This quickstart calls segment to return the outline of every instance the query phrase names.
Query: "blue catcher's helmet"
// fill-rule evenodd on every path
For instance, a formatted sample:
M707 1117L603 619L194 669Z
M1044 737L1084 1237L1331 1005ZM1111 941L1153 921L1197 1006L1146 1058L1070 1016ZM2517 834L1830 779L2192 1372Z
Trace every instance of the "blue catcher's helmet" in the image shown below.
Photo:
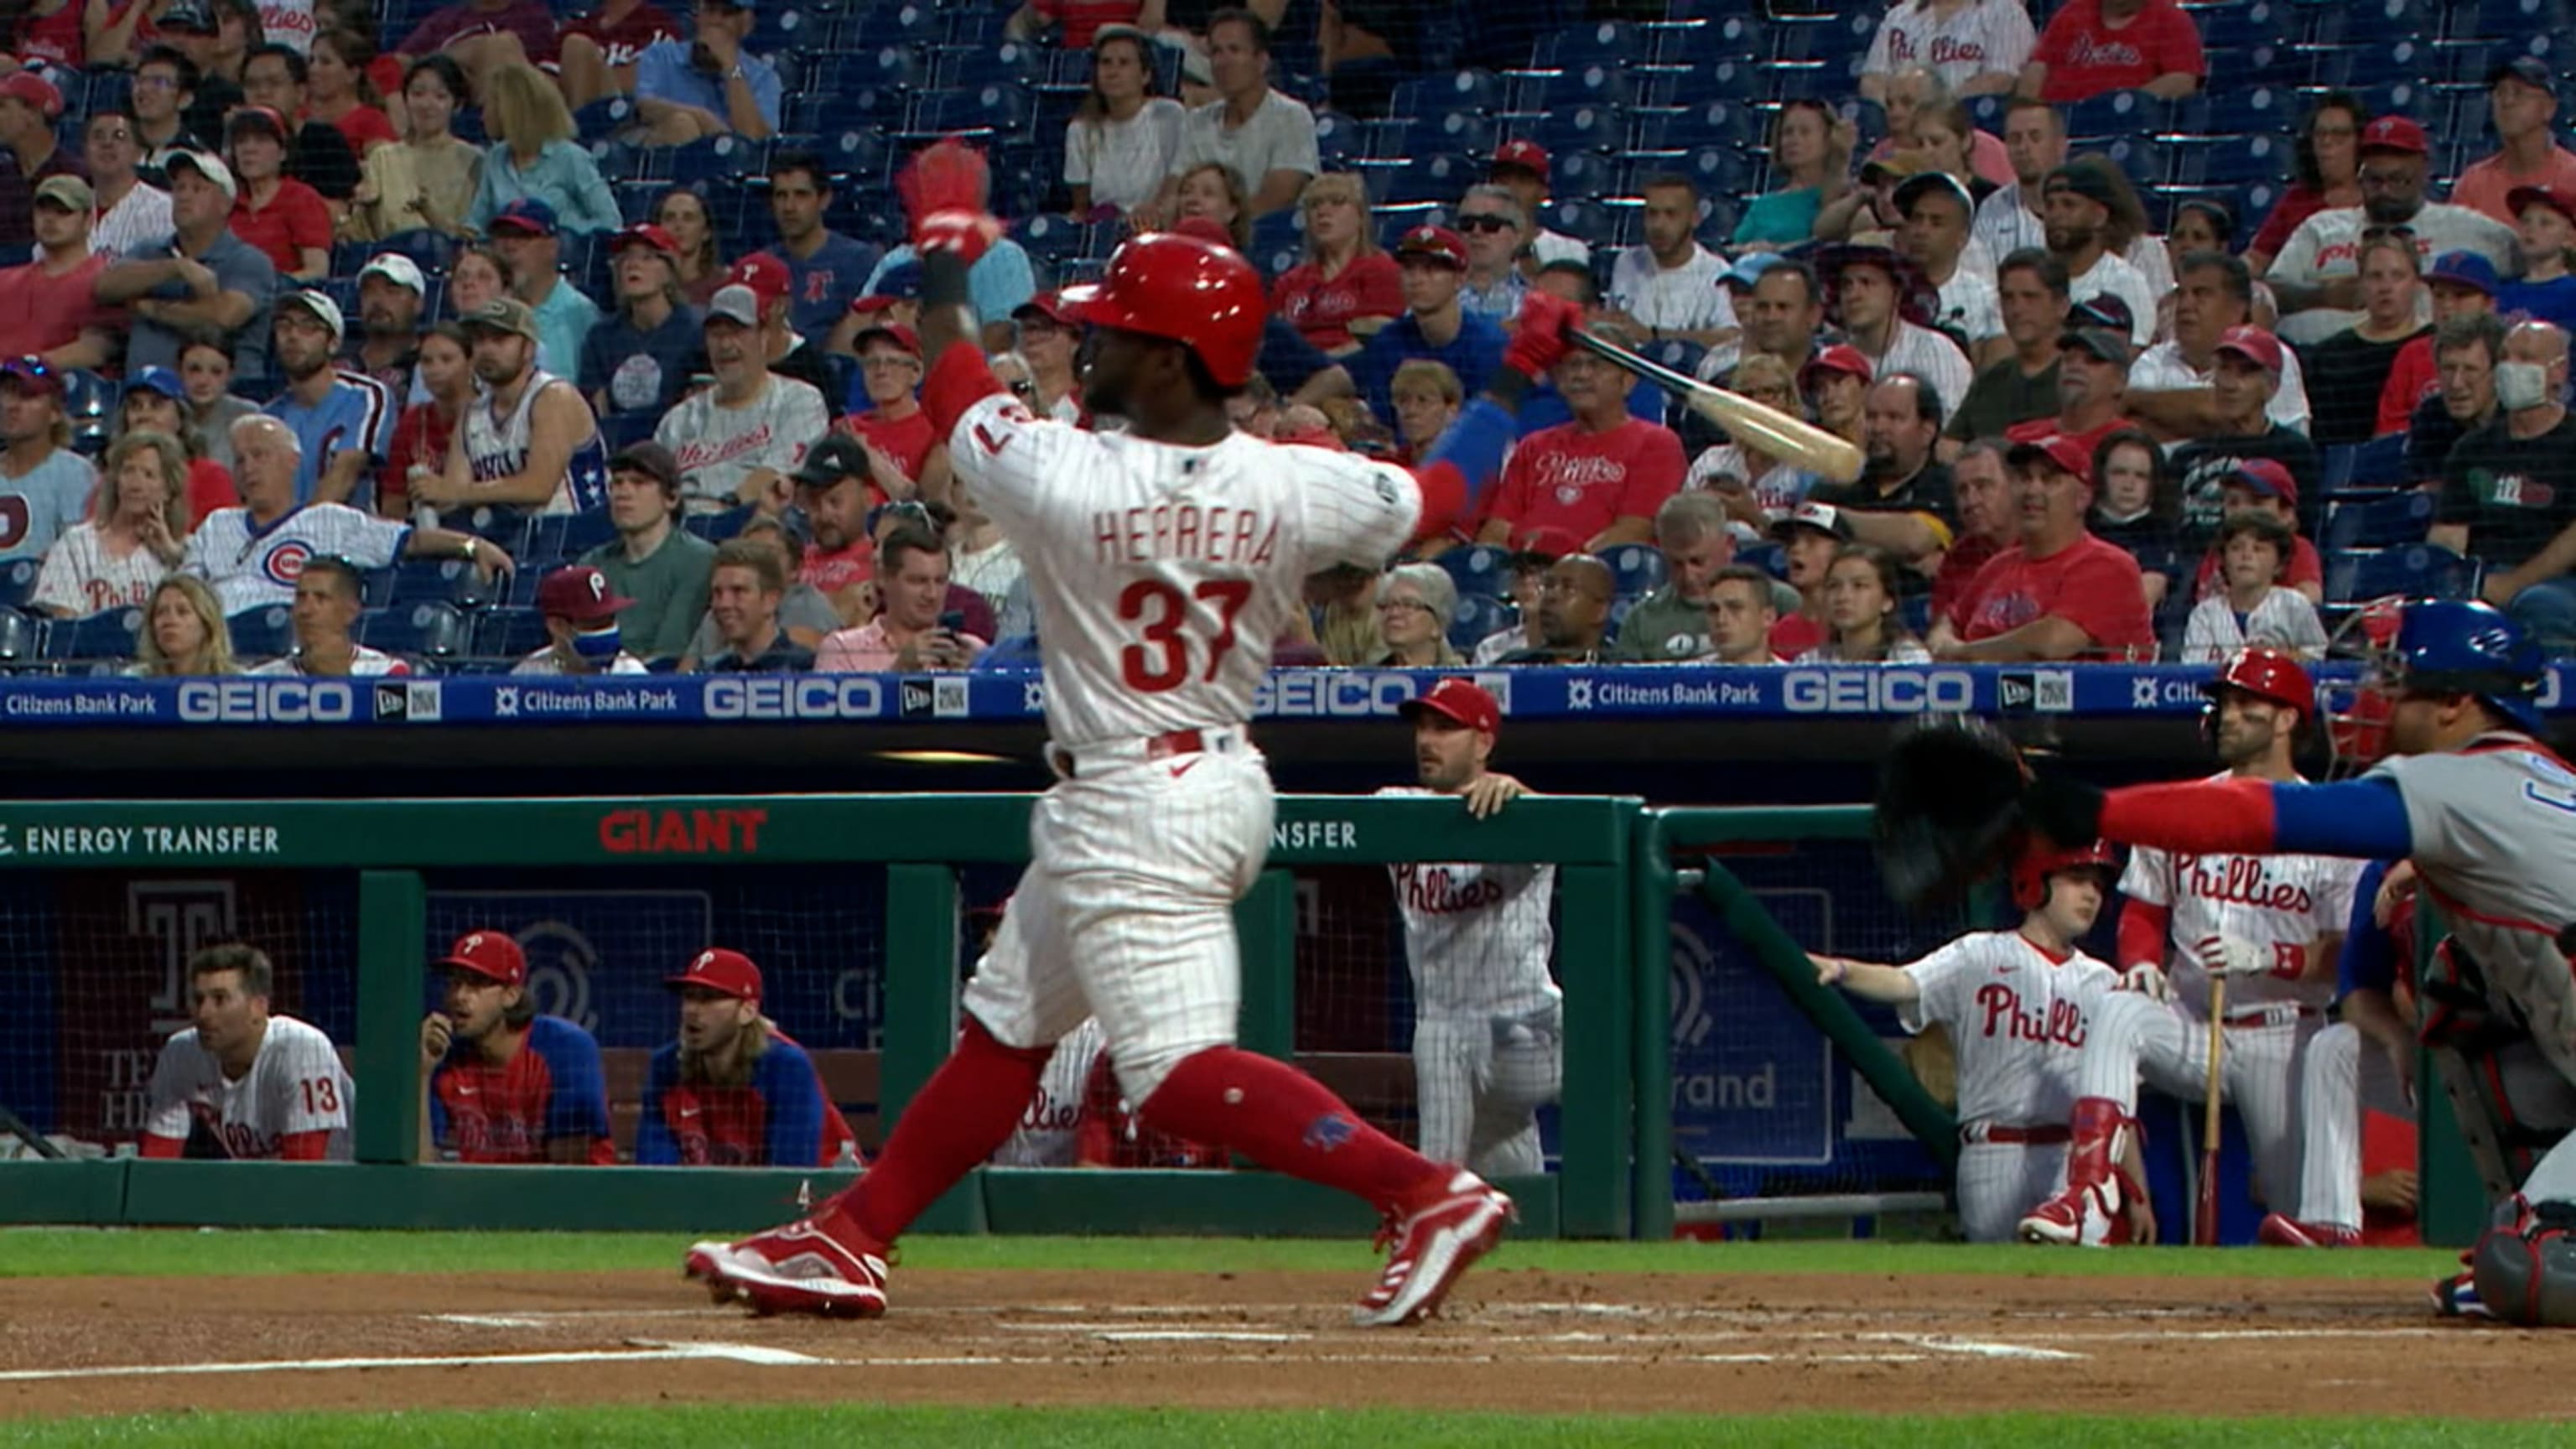
M2390 659L2395 684L2403 689L2472 695L2524 730L2537 733L2544 728L2537 700L2546 669L2543 653L2506 614L2483 601L2424 599L2405 604Z

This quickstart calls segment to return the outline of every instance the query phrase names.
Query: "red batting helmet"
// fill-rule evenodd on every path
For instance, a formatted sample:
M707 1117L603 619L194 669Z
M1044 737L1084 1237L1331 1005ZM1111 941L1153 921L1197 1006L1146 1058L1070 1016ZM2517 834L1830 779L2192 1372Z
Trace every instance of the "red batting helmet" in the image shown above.
M2214 700L2223 690L2233 689L2298 712L2303 724L2316 719L2316 697L2313 682L2304 667L2291 655L2275 648L2258 646L2239 650L2202 689Z
M2048 900L2051 876L2064 871L2091 868L2108 872L2116 863L2112 848L2106 841L2097 840L2084 847L2063 848L2042 842L2024 854L2012 869L2011 884L2014 905L2025 912L2039 909Z
M1219 385L1237 389L1249 381L1261 343L1267 312L1259 274L1237 251L1173 233L1148 233L1125 242L1113 253L1104 280L1094 288L1066 288L1060 297L1070 313L1085 323L1176 341L1192 349Z

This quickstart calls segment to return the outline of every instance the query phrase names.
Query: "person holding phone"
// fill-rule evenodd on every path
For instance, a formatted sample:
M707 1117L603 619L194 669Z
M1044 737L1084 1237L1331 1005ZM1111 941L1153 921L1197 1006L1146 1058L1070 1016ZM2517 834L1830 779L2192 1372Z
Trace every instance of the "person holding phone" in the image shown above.
M817 672L905 672L966 669L989 642L966 632L963 613L943 610L949 590L950 563L946 549L932 533L906 524L887 535L880 545L876 577L882 605L875 620L830 634L817 652Z

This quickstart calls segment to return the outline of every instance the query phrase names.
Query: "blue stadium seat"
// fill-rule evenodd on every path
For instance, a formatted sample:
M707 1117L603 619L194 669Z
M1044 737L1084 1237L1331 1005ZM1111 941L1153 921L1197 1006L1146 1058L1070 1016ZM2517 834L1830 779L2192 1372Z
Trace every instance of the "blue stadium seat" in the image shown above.
M41 569L41 558L28 557L9 561L0 567L0 607L13 610L23 608L33 594Z
M1703 198L1734 197L1757 190L1759 168L1748 154L1729 147L1707 145L1693 148L1673 164L1656 169L1684 174L1695 182ZM1641 183L1647 176L1634 175L1631 181Z
M2365 444L2331 446L2322 450L2320 461L2321 494L2327 499L2354 494L2381 494L2403 487L2414 481L2407 476L2404 433L2378 437Z
M418 602L441 602L462 609L477 609L494 601L495 586L481 578L477 570L461 559L438 560L407 559L390 569L385 595L380 599L370 598L368 604L397 608Z
M1466 187L1484 179L1486 163L1477 157L1444 155L1419 157L1392 165L1368 167L1370 173L1384 172L1382 184L1372 188L1372 196L1391 204L1432 203L1445 206L1455 203Z
M1435 559L1450 575L1462 598L1469 596L1502 597L1508 593L1511 576L1510 553L1505 549L1490 545L1471 545L1449 549Z
M1472 69L1415 77L1399 84L1391 96L1390 115L1418 117L1460 109L1491 114L1504 108L1503 83L1492 72Z
M2442 102L2442 95L2431 83L2420 80L2406 80L2364 87L2358 92L2369 114L2375 116L2402 115L2420 122L2432 119Z
M2352 45L2318 45L2309 49L2308 81L2311 85L2360 89L2403 82L2426 82L2440 78L2432 44L2401 33L2399 39Z
M129 660L135 656L143 623L143 610L133 607L109 610L80 619L53 621L46 631L46 655L58 660Z
M1615 21L1608 21L1558 31L1541 38L1533 56L1533 67L1544 69L1565 69L1594 64L1626 66L1644 59L1642 38L1633 25Z
M1251 234L1251 257L1258 263L1265 263L1283 254L1294 257L1302 254L1305 238L1304 219L1301 207L1263 215L1254 222Z
M514 660L530 653L545 644L547 636L543 616L534 608L509 607L486 610L475 622L471 652L476 657L499 660Z
M2433 521L2436 497L2427 490L2411 490L2391 496L2373 499L2354 499L2330 503L2323 531L2322 549L2330 555L2361 549L2381 549L2423 542Z
M1024 218L1012 226L1011 235L1034 260L1050 267L1067 257L1081 254L1087 230L1085 224L1065 216L1039 212Z
M2137 186L2143 189L2161 187L2172 174L2172 155L2163 144L2149 136L2137 135L2115 138L2100 147L2101 153L2114 163Z
M2328 601L2340 603L2359 602L2394 594L2416 597L2464 598L2477 582L2476 562L2426 542L2370 552L2346 553L2326 559L2326 594Z
M2303 3L2292 7L2292 41L2307 47L2386 47L2412 37L2420 48L2434 37L2439 23L2429 0L2335 0L2335 4Z
M1855 61L1865 56L1873 41L1881 18L1879 8L1873 4L1825 8L1830 12L1821 18L1777 24L1771 28L1773 57L1781 60L1837 62Z
M635 119L636 107L631 96L617 95L589 103L575 112L574 117L578 139L586 144L607 141Z
M2273 85L2295 85L2304 79L2306 62L2304 52L2286 42L2275 42L2246 48L2205 52L2205 62L2211 75L2224 76L2234 86Z
M2235 185L2259 181L2285 181L2293 174L2296 146L2287 136L2265 133L2216 137L2207 144L2177 148L2177 160L2171 179L2182 186Z
M282 603L253 608L231 616L225 621L235 655L244 660L266 659L285 654L292 647L291 609Z
M1618 593L1625 596L1642 596L1661 586L1667 578L1666 563L1660 551L1651 544L1624 544L1608 550L1604 560L1613 572Z
M1540 208L1540 225L1594 246L1606 245L1611 236L1612 220L1607 209L1595 202L1560 199L1552 199Z
M720 543L736 536L757 515L757 505L745 504L716 513L689 516L683 523L687 531L711 542Z
M1762 7L1739 0L1674 0L1666 9L1670 20L1701 20L1707 22L1694 35L1690 48L1697 55L1767 56L1772 52L1766 26L1757 17Z
M1453 108L1433 115L1414 118L1406 122L1404 145L1408 154L1433 153L1460 154L1489 157L1502 139L1493 117L1485 113L1467 108Z
M1641 355L1672 370L1693 376L1707 349L1699 345L1682 338L1669 338L1664 340L1650 343L1639 349Z
M1451 646L1463 653L1470 651L1485 638L1512 625L1518 612L1507 600L1490 595L1462 593L1447 633Z
M2275 44L2289 37L2286 6L2277 7L2268 0L2253 0L2249 3L2230 3L2196 6L2189 11L2200 34L2205 51L2231 50Z
M1736 561L1749 567L1757 568L1774 577L1785 577L1785 551L1781 545L1769 542L1738 548Z
M2069 136L2076 139L2077 148L2085 149L2085 143L2143 134L2162 128L2167 109L2164 102L2142 91L2114 91L2070 104L2065 109L2065 122Z
M2565 0L2458 0L2449 10L2443 33L2452 38L2504 38L2563 33L2571 21Z
M355 634L360 644L392 654L437 659L467 654L470 632L464 615L455 607L444 602L421 600L363 612Z
M542 515L532 521L519 564L521 573L539 572L580 555L615 538L617 533L606 507L599 507L574 513Z
M1043 73L1044 59L1034 47L1008 43L999 45L974 44L946 47L934 54L934 83L947 89L978 90L991 84L1026 88Z
M45 657L48 631L45 621L14 609L0 610L0 664L13 665L35 662Z
M1624 71L1616 67L1595 62L1548 74L1539 84L1536 108L1550 113L1585 105L1616 106L1628 102L1629 92Z
M915 137L930 139L956 134L979 135L1008 139L1022 137L1027 131L1032 103L1026 91L1003 83L989 83L976 88L928 93L917 102L905 134L908 141Z
M1770 62L1761 68L1762 97L1775 104L1803 100L1813 100L1830 105L1837 104L1851 93L1852 79L1846 68L1813 63Z
M939 14L941 7L932 0L902 0L899 4L881 0L855 17L849 32L849 43L856 48L928 45L942 39L946 31Z
M1553 151L1551 158L1550 195L1570 200L1594 200L1614 193L1614 164L1606 155L1590 151Z
M2300 114L2299 97L2286 86L2257 85L2245 87L2226 86L2194 97L2173 108L2168 129L2186 135L2219 135L2257 133L2287 133L2295 127Z
M1545 113L1535 138L1550 151L1553 159L1561 160L1566 154L1584 152L1604 155L1624 148L1628 137L1628 113L1624 107L1606 104L1585 104Z
M1641 150L1685 150L1711 145L1747 150L1763 142L1766 124L1758 110L1736 99L1714 98L1696 101L1684 109L1643 118L1636 141Z

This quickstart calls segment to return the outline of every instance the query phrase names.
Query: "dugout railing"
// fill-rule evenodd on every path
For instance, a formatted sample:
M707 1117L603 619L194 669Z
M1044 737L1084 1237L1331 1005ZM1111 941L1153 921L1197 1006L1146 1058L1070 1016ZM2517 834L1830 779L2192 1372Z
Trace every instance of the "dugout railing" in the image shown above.
M877 1110L888 1123L947 1053L957 1028L966 878L979 871L1004 879L1027 858L1028 795L804 796L721 798L398 801L43 803L0 807L0 898L44 895L47 875L137 871L179 882L249 871L330 878L301 898L347 899L348 929L329 938L354 954L353 1163L320 1165L107 1159L0 1163L0 1221L152 1225L724 1229L769 1222L846 1179L833 1170L421 1165L418 1045L436 936L431 887L459 871L483 880L657 868L820 873L822 896L843 878L883 956ZM1634 909L1639 803L1619 798L1531 798L1482 823L1443 799L1281 797L1268 870L1236 911L1243 953L1242 1043L1274 1056L1294 1053L1299 1005L1295 950L1299 869L1459 861L1554 863L1558 868L1556 970L1565 994L1565 1068L1553 1173L1510 1181L1528 1234L1618 1238L1634 1232ZM922 1231L1334 1233L1367 1230L1367 1209L1338 1196L1263 1172L983 1169L940 1202ZM42 953L47 938L29 927L25 949Z

